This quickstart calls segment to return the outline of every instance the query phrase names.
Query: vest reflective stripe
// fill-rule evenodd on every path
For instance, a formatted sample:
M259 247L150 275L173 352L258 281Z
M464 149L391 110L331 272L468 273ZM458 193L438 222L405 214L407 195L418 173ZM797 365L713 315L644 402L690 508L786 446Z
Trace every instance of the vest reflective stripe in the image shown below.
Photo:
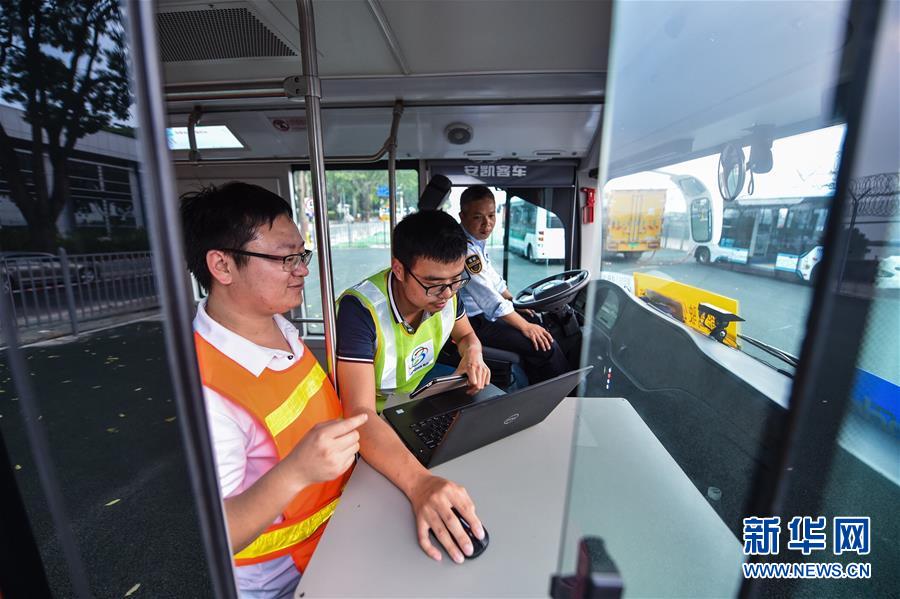
M293 423L301 414L310 398L318 392L326 376L321 368L317 363L312 369L284 402L265 418L265 423L271 435L276 436Z
M383 323L393 323L393 316L387 296L369 280L365 280L352 289L365 297L368 301L364 303L373 314L377 336L376 364L376 373L381 372L377 386L379 390L394 390L397 386L397 346L396 339L391 326L384 328Z
M450 333L455 325L456 315L456 310L457 302L461 300L458 295L455 295L452 302L448 302L444 309L441 310L440 315L441 319L442 335L443 340L441 346L449 339ZM440 352L441 347L435 347L436 354ZM453 309L448 309L451 305Z
M372 276L344 292L354 296L369 310L375 324L376 334L376 350L374 363L376 388L376 411L381 412L388 395L395 393L411 393L431 368L412 368L411 374L407 362L414 351L430 343L433 354L430 362L432 366L442 346L446 343L455 324L458 297L454 295L438 315L434 314L422 322L414 333L407 332L405 326L395 320L390 304L388 281L389 269Z
M302 521L285 525L280 528L274 527L264 532L247 547L234 556L239 560L262 560L270 556L275 557L296 544L308 538L325 522L331 517L337 506L339 499L335 499L310 517Z

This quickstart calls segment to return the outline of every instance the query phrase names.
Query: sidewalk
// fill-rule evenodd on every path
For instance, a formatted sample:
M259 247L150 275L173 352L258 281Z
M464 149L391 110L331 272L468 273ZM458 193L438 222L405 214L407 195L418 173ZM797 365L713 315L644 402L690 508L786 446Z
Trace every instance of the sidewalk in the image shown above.
M55 345L73 342L76 338L72 333L71 324L67 321L62 321L18 331L19 345L23 347L28 346L50 344ZM113 327L145 320L161 320L161 311L159 307L154 308L120 314L79 322L79 334L77 338ZM0 341L0 351L5 350L7 346L7 341L4 335Z

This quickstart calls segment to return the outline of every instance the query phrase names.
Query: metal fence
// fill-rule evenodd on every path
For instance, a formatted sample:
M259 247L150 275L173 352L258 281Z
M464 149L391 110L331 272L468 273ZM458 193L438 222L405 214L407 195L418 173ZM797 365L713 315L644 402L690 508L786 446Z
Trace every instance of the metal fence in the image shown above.
M388 238L389 222L376 220L375 221L353 222L329 222L329 235L332 247L369 247L389 245Z
M57 255L46 253L0 252L0 291L8 295L19 330L68 328L71 333L78 334L80 323L125 313L158 307L158 298L150 252L130 252L69 255L61 248Z

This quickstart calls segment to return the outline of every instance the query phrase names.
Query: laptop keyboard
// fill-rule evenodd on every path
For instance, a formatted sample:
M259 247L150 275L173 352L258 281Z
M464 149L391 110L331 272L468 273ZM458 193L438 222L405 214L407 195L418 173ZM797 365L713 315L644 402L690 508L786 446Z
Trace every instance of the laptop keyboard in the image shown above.
M440 442L455 419L459 412L455 411L449 413L431 417L421 421L411 424L410 427L414 434L430 449L434 449Z

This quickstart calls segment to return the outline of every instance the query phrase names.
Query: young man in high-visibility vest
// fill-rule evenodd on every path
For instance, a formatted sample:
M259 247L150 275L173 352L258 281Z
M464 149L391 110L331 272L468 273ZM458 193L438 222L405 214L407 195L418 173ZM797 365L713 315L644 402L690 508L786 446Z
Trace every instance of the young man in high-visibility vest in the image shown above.
M461 562L474 548L451 508L456 508L470 524L478 538L483 538L484 532L471 499L464 488L453 482L433 475L419 463L385 422L378 416L389 397L403 396L414 390L435 365L437 354L448 339L453 339L462 357L457 372L468 375L470 394L483 389L490 381L490 372L483 360L481 345L471 327L456 293L468 280L465 270L466 237L459 224L448 214L438 211L425 211L409 215L395 227L393 234L391 267L368 278L348 290L339 298L337 322L337 372L342 401L347 414L368 414L368 421L359 429L361 454L366 461L394 483L408 497L414 513L419 544L425 553L437 561L442 555L429 539L430 528L455 562Z
M236 575L241 597L279 598L291 596L334 509L360 447L357 429L367 418L366 414L342 420L342 409L333 387L311 352L301 342L297 328L280 315L299 305L311 255L291 217L290 205L279 196L257 186L233 182L218 188L213 187L183 196L182 211L188 267L209 295L198 307L194 322L195 342L231 545L236 565Z

